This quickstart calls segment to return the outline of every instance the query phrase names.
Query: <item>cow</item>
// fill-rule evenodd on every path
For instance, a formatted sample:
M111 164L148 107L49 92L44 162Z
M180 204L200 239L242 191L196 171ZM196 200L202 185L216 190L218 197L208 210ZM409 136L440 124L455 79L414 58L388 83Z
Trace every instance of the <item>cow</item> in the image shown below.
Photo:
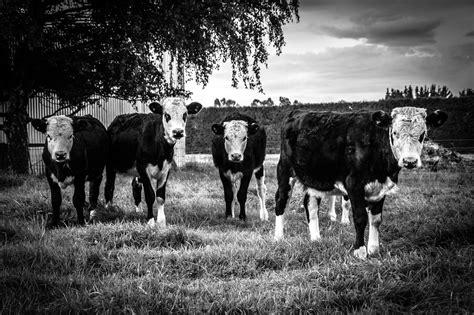
M112 122L107 130L111 143L111 155L106 167L105 199L108 207L112 204L115 185L116 172L133 175L132 189L136 207L141 204L141 191L143 186L147 210L147 221L150 226L166 227L166 220L164 208L166 185L173 160L174 152L174 146L178 140L185 137L185 127L188 115L195 115L203 108L199 102L193 102L186 106L183 98L165 98L162 103L152 102L149 106L151 113L147 114L139 113L119 115ZM156 198L157 207L153 208Z
M383 111L364 111L345 113L294 110L290 113L283 124L281 131L281 153L277 168L278 187L275 196L276 206L275 239L281 239L283 235L284 213L290 189L290 178L295 176L303 184L305 191L304 201L311 241L320 241L318 209L322 197L330 195L347 195L350 199L356 233L354 247L354 255L362 259L379 251L379 228L382 221L382 212L385 196L396 191L399 171L403 168L411 169L421 166L420 154L428 127L439 127L447 120L447 114L439 110L427 115L426 109L413 107L400 107L393 110L391 116ZM369 235L367 247L364 242L364 232L369 221Z
M214 165L218 168L220 177L224 190L224 197L226 205L226 219L230 216L235 217L235 212L234 210L237 200L240 205L240 210L239 219L246 220L246 211L245 206L248 188L252 176L254 173L257 183L257 193L260 205L260 219L264 221L268 220L268 214L265 203L266 193L264 164L266 143L266 133L264 128L260 126L254 119L246 115L236 112L228 116L219 124L214 124L211 128L215 135L212 141L212 154Z
M104 167L109 154L109 139L105 128L100 121L90 115L71 117L60 115L41 119L32 119L32 126L37 130L47 135L42 156L46 169L46 176L50 189L53 214L52 219L52 226L57 226L59 222L59 212L62 201L61 190L72 184L74 185L73 203L77 213L78 224L85 225L83 211L85 200L85 182L89 180L89 200L92 218L98 203L99 190L102 179Z

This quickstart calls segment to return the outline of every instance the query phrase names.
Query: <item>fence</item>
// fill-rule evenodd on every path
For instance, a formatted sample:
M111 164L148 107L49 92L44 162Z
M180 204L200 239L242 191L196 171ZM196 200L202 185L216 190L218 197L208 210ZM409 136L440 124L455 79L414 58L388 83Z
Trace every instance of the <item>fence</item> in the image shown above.
M145 113L150 112L147 106L139 100L136 105L124 100L110 98L108 99L100 99L98 104L93 106L88 106L77 113L77 115L84 115L89 114L96 118L103 123L106 128L117 115L131 113ZM45 135L37 131L29 123L27 127L29 146L29 165L31 174L43 174L45 171L42 159L42 155L45 139ZM61 107L57 98L53 96L37 95L39 96L29 100L28 109L29 116L32 118L41 118L51 114ZM175 146L175 162L178 167L185 165L185 142L184 139L177 142ZM6 136L3 131L0 134L0 146L1 150L0 169L4 169L7 164L6 158L8 154L7 149L7 141ZM3 124L3 115L1 114L6 112L6 103L0 103L0 124ZM59 114L69 114L68 109L56 113Z

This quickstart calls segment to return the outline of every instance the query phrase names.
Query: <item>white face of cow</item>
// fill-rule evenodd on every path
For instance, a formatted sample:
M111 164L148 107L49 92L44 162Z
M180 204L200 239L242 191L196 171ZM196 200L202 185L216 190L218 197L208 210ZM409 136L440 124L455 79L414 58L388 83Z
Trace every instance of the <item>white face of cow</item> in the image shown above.
M182 98L166 98L161 105L155 102L155 103L150 104L150 110L155 113L162 115L162 121L164 132L164 136L167 142L174 145L178 139L185 137L185 127L188 115L197 114L202 108L201 104L194 102L187 106Z
M70 160L70 152L72 148L73 144L74 135L73 134L73 120L66 116L54 116L47 119L46 122L47 147L53 161L58 162L65 162Z
M225 150L228 156L228 160L234 162L242 162L244 158L244 154L247 144L248 136L253 134L258 131L259 127L256 123L253 123L249 126L247 122L242 120L231 120L233 121L224 122L222 125L216 124L212 126L212 130L219 135L223 135L224 141Z
M446 114L440 111L436 111L427 117L426 109L413 107L399 107L393 109L391 114L392 118L392 125L390 129L390 142L394 156L397 160L400 167L413 168L422 166L421 155L423 144L427 131L427 126L436 127L442 125L447 118Z

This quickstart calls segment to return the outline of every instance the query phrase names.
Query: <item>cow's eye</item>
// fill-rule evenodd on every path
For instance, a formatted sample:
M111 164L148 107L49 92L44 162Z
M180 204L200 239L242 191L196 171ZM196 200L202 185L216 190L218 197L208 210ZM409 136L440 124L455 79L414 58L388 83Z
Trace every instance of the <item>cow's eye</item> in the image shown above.
M229 140L228 136L226 136L223 138L227 141L229 141Z
M48 141L52 140L52 137L49 135L47 135L47 139Z
M247 136L244 136L243 141L247 141Z
M397 138L399 137L399 133L395 131L394 130L393 135L396 139Z
M418 140L421 144L422 143L424 139L425 135L425 132L423 132L420 136Z
M165 113L165 116L164 114L166 122L169 122L171 120L171 116L169 114Z
M189 114L185 113L183 115L183 120L186 121L187 117L187 115Z

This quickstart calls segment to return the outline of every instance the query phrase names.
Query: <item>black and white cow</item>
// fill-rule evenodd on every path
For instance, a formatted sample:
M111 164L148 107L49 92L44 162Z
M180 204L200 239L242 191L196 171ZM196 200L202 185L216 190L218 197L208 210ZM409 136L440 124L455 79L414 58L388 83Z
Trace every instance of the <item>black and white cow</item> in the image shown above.
M133 194L137 208L141 201L141 190L143 185L147 210L148 225L166 226L166 219L164 211L165 193L166 185L174 154L174 146L177 141L185 136L185 127L188 115L197 114L202 108L201 103L193 102L186 106L183 98L166 98L161 104L154 102L149 105L152 114L127 114L117 116L108 128L107 131L111 140L111 155L106 167L105 199L108 205L112 203L115 183L116 173L127 173L134 176L132 183ZM156 196L157 208L153 208Z
M277 168L278 188L275 196L276 206L275 239L281 239L283 235L283 217L290 189L290 177L295 176L305 187L304 203L307 216L311 240L320 240L318 209L322 197L329 195L348 195L351 203L356 234L354 255L363 258L379 250L379 227L382 221L382 210L385 197L395 189L400 169L404 167L409 169L422 166L420 155L427 127L437 127L443 124L447 118L447 113L436 111L427 116L426 109L411 107L393 109L392 117L383 111L347 113L305 111L294 111L290 113L283 125L281 135L281 153ZM365 247L363 235L368 221L369 231L368 248Z
M264 165L266 142L266 134L264 128L259 126L257 122L252 118L246 115L238 113L235 113L228 116L219 124L215 124L211 127L215 135L212 141L212 153L214 164L219 170L220 177L224 188L224 194L226 205L226 217L235 216L234 210L237 200L240 205L240 212L239 217L242 221L246 219L245 205L247 197L248 188L251 178L254 173L257 181L257 194L259 198L260 206L260 220L268 220L268 213L265 205L266 187L264 181L265 176Z
M74 183L73 204L76 209L79 224L84 224L83 208L85 201L85 182L89 180L89 200L91 209L96 209L99 193L99 189L102 179L102 175L109 152L109 139L105 128L100 121L89 115L73 117L63 116L55 116L44 119L32 119L32 124L35 129L46 134L46 140L42 156L46 167L46 174L51 193L51 197L53 212L52 225L56 226L59 222L59 212L62 201L61 190Z

